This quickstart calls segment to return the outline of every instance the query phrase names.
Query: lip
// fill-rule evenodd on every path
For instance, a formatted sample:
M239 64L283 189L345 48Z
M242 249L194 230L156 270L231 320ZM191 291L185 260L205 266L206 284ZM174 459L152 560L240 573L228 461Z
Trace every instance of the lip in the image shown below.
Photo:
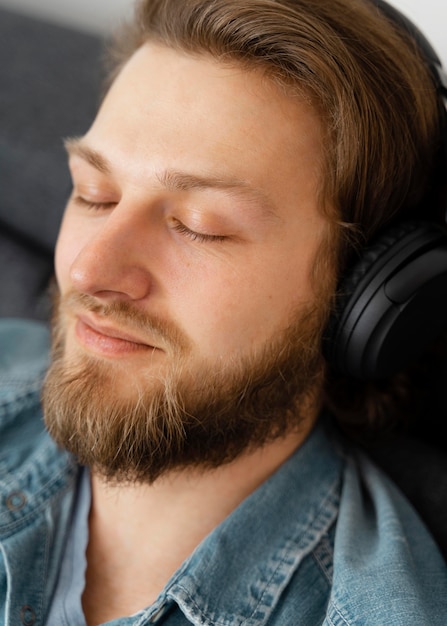
M86 348L102 355L109 356L122 356L132 353L149 350L154 351L159 349L157 347L126 331L93 319L89 316L83 315L78 315L76 320L75 329L75 333L78 341Z

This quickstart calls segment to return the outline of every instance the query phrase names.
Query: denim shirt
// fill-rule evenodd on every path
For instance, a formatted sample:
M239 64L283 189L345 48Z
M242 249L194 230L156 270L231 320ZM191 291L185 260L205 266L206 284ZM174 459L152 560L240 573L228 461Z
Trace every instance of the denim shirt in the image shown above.
M447 624L447 568L428 532L401 494L366 458L330 433L321 423L292 457L233 512L197 548L174 575L156 601L133 617L122 617L108 624L141 626L156 623L172 626L314 626L434 626ZM48 332L38 323L11 320L0 321L0 626L44 625L57 580L72 515L80 469L69 454L58 449L44 429L39 399L40 387L47 364Z

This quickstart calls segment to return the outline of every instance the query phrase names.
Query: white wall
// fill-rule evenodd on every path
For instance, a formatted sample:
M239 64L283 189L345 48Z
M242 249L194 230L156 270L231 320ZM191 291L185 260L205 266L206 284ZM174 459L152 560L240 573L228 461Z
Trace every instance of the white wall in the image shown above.
M447 0L388 0L395 6L404 13L419 27L429 40L441 58L447 69L447 36L446 32L447 22Z
M67 24L82 30L97 33L108 33L127 13L131 12L134 0L0 0L0 6L14 11L44 18L62 24Z
M131 11L133 0L0 0L0 6L8 7L14 10L45 17L60 23L68 23L81 29L96 32L108 32L124 16ZM388 0L393 4L408 15L424 32L447 66L447 0Z

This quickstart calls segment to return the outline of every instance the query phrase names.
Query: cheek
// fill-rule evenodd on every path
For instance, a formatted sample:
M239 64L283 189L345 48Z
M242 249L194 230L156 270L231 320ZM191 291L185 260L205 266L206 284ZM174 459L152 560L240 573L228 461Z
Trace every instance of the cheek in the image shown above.
M189 333L208 357L210 351L216 356L233 354L238 355L269 339L288 323L291 312L313 298L308 277L308 268L305 264L283 270L281 263L274 263L273 259L269 262L255 263L253 267L245 263L244 271L233 271L230 276L217 273L195 282L194 295L189 302Z

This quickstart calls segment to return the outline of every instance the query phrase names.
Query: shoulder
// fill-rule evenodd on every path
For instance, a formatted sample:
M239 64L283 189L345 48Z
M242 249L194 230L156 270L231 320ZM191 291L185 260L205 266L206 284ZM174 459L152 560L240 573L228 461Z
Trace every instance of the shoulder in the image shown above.
M74 464L67 454L62 452L51 439L46 430L43 417L40 398L42 385L49 363L50 332L47 326L38 322L5 318L0 320L0 499L10 493L21 492L26 489L28 503L35 502L29 495L35 493L42 498L57 485L64 484L65 478L73 473ZM6 516L2 512L2 524L10 524L8 516L16 513L8 511ZM27 509L23 508L20 514L25 514Z
M36 321L11 318L2 318L0 322L0 380L9 377L25 378L30 374L46 367L48 358L49 332L47 325Z
M350 624L435 626L447 623L447 567L434 541L415 511L391 481L361 453L355 451L347 455L334 546L334 574L329 613L332 617L331 623Z
M27 320L3 318L0 322L0 389L10 386L22 386L39 376L45 371L48 364L49 340L49 331L47 326L42 323Z
M40 389L48 365L49 343L49 331L47 326L38 322L5 318L0 320L0 429L5 429L23 409L32 405L39 405Z

